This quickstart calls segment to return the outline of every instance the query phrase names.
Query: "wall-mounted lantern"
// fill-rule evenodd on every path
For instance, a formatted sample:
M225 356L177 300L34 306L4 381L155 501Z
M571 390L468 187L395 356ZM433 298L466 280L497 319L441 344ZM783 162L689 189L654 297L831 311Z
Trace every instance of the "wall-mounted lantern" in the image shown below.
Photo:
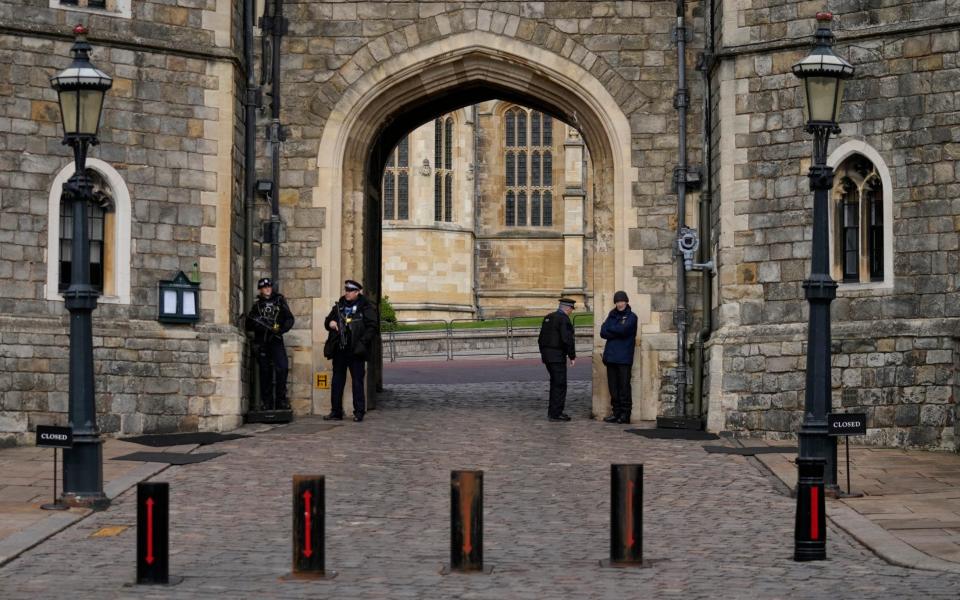
M193 282L180 270L172 280L160 280L159 285L159 308L158 321L166 323L191 323L199 321L199 283Z

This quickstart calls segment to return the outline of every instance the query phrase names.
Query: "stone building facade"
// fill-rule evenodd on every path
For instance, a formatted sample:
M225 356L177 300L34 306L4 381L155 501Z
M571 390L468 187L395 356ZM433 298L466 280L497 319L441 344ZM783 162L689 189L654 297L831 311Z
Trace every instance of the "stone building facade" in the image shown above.
M689 319L695 333L705 320L704 406L710 430L779 437L793 436L802 417L806 306L801 286L809 267L812 196L805 181L812 148L802 122L802 95L789 67L810 50L815 11L835 12L836 50L858 69L846 92L840 133L830 144L830 163L844 172L833 195L831 251L840 285L833 307L834 410L864 410L869 442L956 450L960 309L957 288L960 179L960 5L952 1L768 0L705 0L685 3L691 100L688 147L701 179L712 195L707 222L697 222L698 191L688 197L686 222L712 234L704 241L717 265L707 312L698 309L705 281L690 275ZM79 19L90 25L95 64L115 77L92 167L104 187L103 249L104 295L95 317L97 401L106 433L232 428L247 410L243 336L236 323L249 290L243 290L243 105L247 98L242 55L242 2L227 0L84 1L0 0L0 436L23 442L37 423L66 420L66 314L57 294L59 205L57 183L69 174L71 156L61 144L57 110L48 78L68 63L69 27ZM374 299L380 295L384 251L380 184L388 155L412 126L472 105L497 99L530 107L571 125L583 137L592 164L583 238L590 257L584 286L593 291L595 316L602 316L617 289L627 289L641 322L634 376L636 419L670 413L674 393L677 199L671 184L677 155L675 2L304 2L285 5L290 24L283 46L283 121L290 131L282 148L281 215L287 225L281 259L283 289L298 320L290 336L292 405L300 414L326 412L329 391L312 387L314 373L330 370L320 351L325 334L321 322L346 277L363 278ZM157 323L157 282L179 271L198 273L201 289L201 323L178 327ZM609 411L598 352L594 355L594 415ZM257 144L260 172L270 170L262 138Z
M412 131L399 143L388 160L382 185L383 237L382 288L401 320L468 319L542 314L554 307L561 294L576 299L581 310L590 310L589 271L590 227L589 160L582 140L574 128L543 113L507 102L490 101L448 113Z

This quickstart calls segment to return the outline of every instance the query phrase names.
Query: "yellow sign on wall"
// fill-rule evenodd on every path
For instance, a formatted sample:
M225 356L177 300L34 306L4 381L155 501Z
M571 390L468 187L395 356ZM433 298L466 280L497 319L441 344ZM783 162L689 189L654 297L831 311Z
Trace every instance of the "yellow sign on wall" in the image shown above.
M314 381L316 389L329 389L330 385L329 380L329 372L316 372L315 375L315 381Z

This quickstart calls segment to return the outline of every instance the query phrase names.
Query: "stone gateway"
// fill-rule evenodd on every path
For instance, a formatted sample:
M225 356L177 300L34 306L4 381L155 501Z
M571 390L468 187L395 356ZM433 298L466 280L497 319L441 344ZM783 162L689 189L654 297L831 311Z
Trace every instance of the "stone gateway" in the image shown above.
M394 149L413 130L457 111L466 120L470 106L498 107L521 107L564 124L564 186L554 198L557 229L545 243L531 221L518 226L505 175L480 161L438 162L428 141L407 157L414 179L427 157L434 183L478 181L497 190L486 227L507 229L517 239L479 240L473 251L501 290L512 262L541 247L558 274L541 290L589 300L594 314L592 413L602 419L609 409L599 328L617 290L627 290L638 324L632 391L633 420L649 420L675 409L678 322L689 329L688 411L704 414L709 430L775 438L794 437L802 418L807 310L801 285L809 269L812 195L807 188L811 138L803 130L803 93L789 68L810 50L817 10L834 11L835 51L856 66L827 156L837 175L830 199L830 265L839 285L833 306L832 410L866 413L868 443L956 450L960 354L960 106L960 5L948 2L827 2L704 0L684 2L686 30L675 31L677 2L286 2L282 17L255 1L256 21L239 1L0 0L0 430L0 440L23 444L38 424L67 424L68 321L60 292L69 282L72 212L59 193L73 169L49 77L69 64L70 30L78 20L89 26L94 64L113 77L97 145L87 162L97 201L90 209L91 275L101 294L93 319L98 425L105 434L232 429L250 408L251 366L242 317L255 295L247 274L270 272L270 243L278 250L278 284L297 322L284 339L290 356L289 400L296 414L330 413L330 390L313 385L313 373L332 371L323 353L325 316L348 276L361 280L374 303L386 292L382 268L397 252L396 211L386 220L384 174L398 172ZM158 284L182 270L200 283L199 322L172 324L158 322ZM677 307L677 229L683 222L701 232L698 262L713 261L717 274L688 273L686 306ZM468 222L442 203L428 235L455 235ZM688 103L687 170L680 169L677 104ZM687 91L678 95L677 35L686 40ZM260 55L259 37L281 33L279 52ZM460 290L441 309L481 305ZM679 180L688 191L685 214L677 215ZM374 347L367 391L383 363ZM410 310L435 310L409 294ZM483 151L496 152L502 139L490 136ZM257 119L253 140L244 134L250 115ZM586 177L565 166L589 162ZM273 185L251 185L277 172Z

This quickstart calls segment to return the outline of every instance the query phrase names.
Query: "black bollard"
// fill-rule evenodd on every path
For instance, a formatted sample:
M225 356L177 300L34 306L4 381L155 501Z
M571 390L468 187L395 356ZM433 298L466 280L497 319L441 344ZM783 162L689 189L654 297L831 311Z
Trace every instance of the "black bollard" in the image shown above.
M140 482L137 486L137 584L169 584L169 484L157 482Z
M303 475L294 475L293 480L293 573L294 577L312 577L323 578L328 576L325 570L325 480L323 476Z
M642 566L642 526L643 464L611 464L611 517L610 564L622 566Z
M826 520L823 476L826 460L821 458L797 458L798 469L797 502L795 525L795 561L826 560Z
M450 571L483 571L482 523L483 471L451 471L451 554Z

